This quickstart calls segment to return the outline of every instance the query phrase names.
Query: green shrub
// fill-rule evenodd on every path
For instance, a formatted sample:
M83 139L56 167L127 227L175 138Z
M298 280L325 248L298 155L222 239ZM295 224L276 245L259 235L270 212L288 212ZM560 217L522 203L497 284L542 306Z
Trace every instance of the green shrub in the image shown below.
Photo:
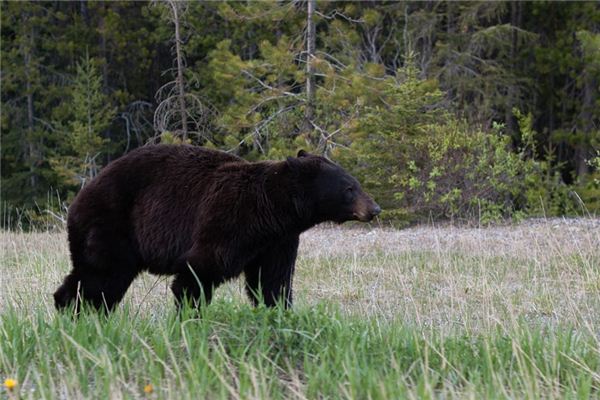
M365 115L348 135L349 147L339 149L336 154L386 209L388 217L410 216L417 219L427 218L478 219L483 222L491 222L510 216L519 216L518 211L526 209L529 186L543 175L544 165L527 156L525 147L519 152L512 151L510 138L502 133L502 125L497 125L489 132L473 128L463 121L456 118L442 105L443 93L438 89L437 82L417 79L415 70L409 67L398 72L398 80L390 81L382 96L383 106L368 107Z
M365 111L345 137L345 146L337 147L335 157L362 181L366 189L374 195L386 211L382 217L405 220L442 219L459 219L476 220L482 223L496 222L508 218L520 218L527 215L547 216L562 215L581 215L582 211L597 210L600 196L598 182L591 178L575 187L565 185L559 172L560 168L551 158L541 160L538 154L537 134L532 127L532 116L513 110L520 127L519 145L514 145L511 137L504 135L502 124L495 124L488 130L476 128L454 116L443 102L444 95L435 81L418 79L415 68L409 67L399 70L396 78L387 80L385 88L381 93L381 105L365 106Z
M583 179L579 181L574 188L574 192L576 193L581 204L580 205L583 210L584 214L593 215L600 215L600 151L597 151L597 155L589 160L588 163L593 169L591 173Z

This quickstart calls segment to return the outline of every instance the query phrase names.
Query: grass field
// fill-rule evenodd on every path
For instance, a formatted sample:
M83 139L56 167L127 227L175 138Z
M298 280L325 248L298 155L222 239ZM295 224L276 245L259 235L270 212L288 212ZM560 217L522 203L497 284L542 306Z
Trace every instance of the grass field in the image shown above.
M442 398L600 398L600 220L533 220L519 225L493 228L417 227L403 230L320 227L303 235L295 280L295 306L292 311L253 309L244 298L241 281L234 281L220 288L212 305L207 307L199 320L188 309L180 316L176 315L167 279L146 275L136 281L119 309L107 318L86 311L78 320L55 313L50 295L70 268L65 233L23 233L1 232L0 277L0 380L16 379L14 389L0 388L0 398L196 399L211 398L351 398L355 399Z

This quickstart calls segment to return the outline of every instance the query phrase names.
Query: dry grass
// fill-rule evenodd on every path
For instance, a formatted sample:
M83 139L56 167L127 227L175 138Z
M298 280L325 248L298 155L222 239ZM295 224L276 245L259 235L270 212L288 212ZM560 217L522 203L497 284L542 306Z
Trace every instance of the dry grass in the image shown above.
M600 330L600 220L586 219L570 220L554 219L527 222L519 225L485 228L471 228L423 226L400 230L377 228L320 226L306 233L302 237L295 281L295 297L297 305L310 306L325 302L339 305L344 312L390 319L399 318L409 325L451 332L458 330L477 331L511 324L518 318L534 324L555 326L565 324L590 331L598 337ZM50 296L70 267L66 238L63 233L25 233L1 232L0 274L2 289L0 293L0 311L9 306L43 309L49 314L54 313ZM168 286L169 279L145 275L134 283L126 299L133 307L146 312L161 312L173 306ZM244 302L241 281L237 280L217 290L217 298L232 297Z
M401 318L410 323L437 329L465 328L469 330L501 325L520 318L544 324L566 324L590 328L600 334L600 220L552 220L532 222L514 226L486 228L420 227L403 230L377 229L369 231L359 230L322 229L306 234L300 259L298 281L302 299L318 298L343 304L344 309L370 315L375 314Z

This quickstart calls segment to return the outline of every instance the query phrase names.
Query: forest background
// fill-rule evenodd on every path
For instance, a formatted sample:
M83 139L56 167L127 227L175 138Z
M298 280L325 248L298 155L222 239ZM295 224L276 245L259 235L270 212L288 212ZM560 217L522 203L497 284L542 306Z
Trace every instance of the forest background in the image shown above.
M312 0L268 2L1 2L1 193L3 226L40 224L59 217L77 192L109 162L146 143L191 143L232 152L250 160L285 158L302 148L331 157L352 172L385 209L384 218L408 222L428 219L475 220L482 223L540 215L595 215L600 210L600 5L596 2L317 2Z

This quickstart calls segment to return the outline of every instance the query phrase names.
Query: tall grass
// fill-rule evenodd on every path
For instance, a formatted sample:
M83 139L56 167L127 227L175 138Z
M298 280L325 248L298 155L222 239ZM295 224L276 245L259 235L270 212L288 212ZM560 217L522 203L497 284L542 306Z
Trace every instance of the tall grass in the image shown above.
M221 300L207 309L201 318L178 317L172 313L132 317L131 309L125 308L107 318L88 312L76 321L66 315L49 318L35 310L28 317L14 309L5 311L0 332L2 373L19 378L22 397L41 398L63 397L68 398L142 398L144 385L152 384L157 398L289 398L344 397L348 398L455 397L562 397L568 395L584 398L597 393L600 364L596 340L571 328L553 331L529 327L519 321L508 329L499 329L481 334L444 336L432 330L425 332L404 325L401 320L388 321L344 315L333 307L301 308L290 312L263 309L253 310L249 305Z
M600 220L553 220L523 225L480 229L421 227L404 230L319 228L303 236L295 283L296 306L290 311L251 308L244 297L240 281L235 281L218 290L215 302L204 310L199 318L190 309L177 316L168 289L168 279L145 276L134 284L123 304L108 318L87 310L77 319L54 312L50 295L70 267L64 234L2 232L0 311L0 379L15 378L19 385L12 391L0 388L0 398L175 398L383 398L600 398Z

